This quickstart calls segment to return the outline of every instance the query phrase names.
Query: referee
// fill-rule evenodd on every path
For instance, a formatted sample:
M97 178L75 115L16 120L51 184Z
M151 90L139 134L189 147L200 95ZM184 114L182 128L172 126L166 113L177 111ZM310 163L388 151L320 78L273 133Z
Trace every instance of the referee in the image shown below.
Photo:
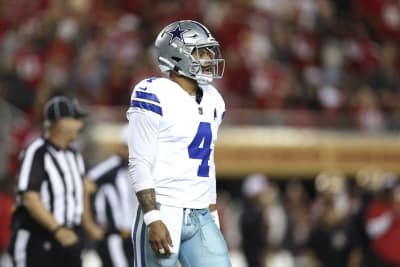
M101 225L105 232L103 239L98 242L96 250L101 259L103 267L133 267L133 244L130 236L134 213L137 208L137 200L128 177L128 158L129 154L128 149L128 128L127 125L123 127L121 135L122 143L117 147L117 152L107 158L90 169L87 175L88 180L93 181L96 185L97 189L92 198L91 204L94 212L97 224Z
M78 107L77 103L64 96L57 96L47 102L44 109L44 135L34 141L22 152L17 183L17 205L13 217L13 231L10 251L14 266L33 267L71 267L81 267L81 255L82 243L77 234L80 225L83 212L83 203L84 187L83 176L85 171L83 158L80 153L70 147L71 143L76 140L84 124L82 119L88 114Z

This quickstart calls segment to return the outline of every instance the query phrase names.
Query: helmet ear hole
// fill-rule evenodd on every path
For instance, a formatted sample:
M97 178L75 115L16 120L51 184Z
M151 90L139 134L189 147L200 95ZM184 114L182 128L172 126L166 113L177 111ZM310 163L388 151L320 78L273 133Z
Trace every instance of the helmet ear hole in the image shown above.
M173 56L171 57L174 61L179 62L183 59L178 57Z

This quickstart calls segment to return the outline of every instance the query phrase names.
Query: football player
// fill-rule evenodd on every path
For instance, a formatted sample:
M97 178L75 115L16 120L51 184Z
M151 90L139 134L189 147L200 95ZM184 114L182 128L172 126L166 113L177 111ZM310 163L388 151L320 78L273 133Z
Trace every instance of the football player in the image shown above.
M217 137L217 133L225 112L225 103L218 91L210 84L214 78L222 78L224 69L224 60L221 56L219 44L206 27L196 21L182 20L166 26L159 34L155 42L158 63L161 71L170 73L168 78L149 78L140 82L134 87L131 97L131 104L127 114L129 122L129 174L140 205L137 210L132 232L135 266L141 267L150 266L176 266L178 259L183 267L189 266L193 267L216 266L220 267L231 266L226 243L219 229L218 215L215 208L216 196L215 166L213 153Z

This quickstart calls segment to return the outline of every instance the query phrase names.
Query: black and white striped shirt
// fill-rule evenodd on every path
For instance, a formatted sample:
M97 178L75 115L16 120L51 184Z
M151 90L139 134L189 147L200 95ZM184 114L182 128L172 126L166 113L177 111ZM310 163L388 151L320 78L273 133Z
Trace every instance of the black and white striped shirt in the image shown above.
M38 225L37 224L22 205L21 194L27 191L35 191L39 193L42 201L54 217L59 224L69 227L74 227L80 225L83 211L83 179L85 171L84 162L80 153L71 148L63 150L54 145L47 138L38 138L29 145L23 152L20 164L20 170L17 183L17 206L16 219L23 228L30 229Z
M108 232L118 232L122 230L130 230L132 224L137 202L136 196L128 177L128 162L118 155L113 155L92 168L87 175L89 179L95 182L98 188L93 200L93 205L96 216L96 221L101 225L106 228Z

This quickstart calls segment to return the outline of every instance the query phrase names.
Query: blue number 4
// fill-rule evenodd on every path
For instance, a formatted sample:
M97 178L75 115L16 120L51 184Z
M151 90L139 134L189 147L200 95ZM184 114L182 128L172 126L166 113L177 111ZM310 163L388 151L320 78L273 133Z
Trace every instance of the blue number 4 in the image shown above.
M200 159L201 163L198 169L197 175L200 177L209 177L209 167L208 163L210 156L211 150L212 134L211 127L210 123L200 122L197 132L194 138L188 148L188 153L190 158L195 159Z

